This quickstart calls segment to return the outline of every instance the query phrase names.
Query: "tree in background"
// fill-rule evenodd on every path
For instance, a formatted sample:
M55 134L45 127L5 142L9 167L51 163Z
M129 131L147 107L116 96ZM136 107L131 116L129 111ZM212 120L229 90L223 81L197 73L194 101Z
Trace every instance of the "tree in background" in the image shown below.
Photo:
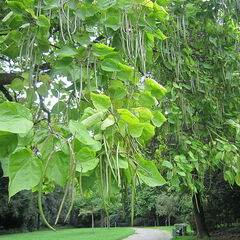
M171 226L171 217L174 216L177 210L177 202L175 197L174 196L165 194L161 194L161 195L157 197L155 205L156 205L156 213L160 216L166 216L165 225Z
M236 183L240 185L239 178L240 174L239 161L240 156L238 146L240 141L239 128L239 98L240 92L239 69L239 42L240 38L239 27L239 1L204 1L200 0L189 1L181 0L169 5L171 24L161 24L160 29L169 36L165 41L159 42L153 51L155 60L154 62L155 78L168 88L167 98L163 105L166 110L168 120L163 129L159 132L160 136L152 142L152 151L157 150L156 158L159 162L159 167L167 170L167 178L173 188L181 192L191 192L198 233L200 237L208 236L208 231L205 223L204 212L202 206L202 199L205 195L205 189L204 180L209 173L219 168L223 170L225 180L232 184Z

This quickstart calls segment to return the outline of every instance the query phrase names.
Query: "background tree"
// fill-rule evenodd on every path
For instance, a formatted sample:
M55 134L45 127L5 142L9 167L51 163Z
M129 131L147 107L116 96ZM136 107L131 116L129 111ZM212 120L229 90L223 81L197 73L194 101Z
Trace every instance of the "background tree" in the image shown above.
M159 158L160 166L168 171L167 176L173 187L182 192L191 191L193 203L198 232L200 238L208 234L204 218L204 213L202 207L202 197L205 193L204 179L206 174L219 168L224 169L224 178L232 185L235 181L239 186L239 147L239 135L236 130L239 125L239 93L240 89L239 80L239 22L237 16L239 12L239 4L235 1L186 1L182 0L169 5L171 24L163 24L159 26L163 32L168 33L168 38L157 45L154 49L155 62L154 75L159 82L167 87L168 91L167 99L163 105L167 113L167 122L157 141L153 142L153 150L158 148L157 158ZM155 146L159 143L159 148Z
M166 216L165 225L171 226L171 217L174 216L177 210L177 203L176 199L171 195L163 194L159 196L158 197L156 200L156 213L160 216Z

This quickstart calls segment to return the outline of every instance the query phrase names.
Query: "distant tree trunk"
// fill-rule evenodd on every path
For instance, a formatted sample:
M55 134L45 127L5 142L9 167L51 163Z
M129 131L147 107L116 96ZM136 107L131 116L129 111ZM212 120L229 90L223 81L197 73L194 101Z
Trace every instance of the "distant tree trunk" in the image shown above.
M201 199L200 193L198 191L195 195L194 193L192 200L194 213L197 230L198 235L200 238L209 237L209 233L205 222L205 218L202 204Z
M157 219L156 217L157 222L157 226L159 226L159 216L157 214Z
M92 219L92 228L94 228L94 216L93 212L91 213Z
M37 216L37 230L40 230L40 223L41 225L40 219L40 215L38 211Z
M168 218L168 225L171 226L171 215L169 215Z

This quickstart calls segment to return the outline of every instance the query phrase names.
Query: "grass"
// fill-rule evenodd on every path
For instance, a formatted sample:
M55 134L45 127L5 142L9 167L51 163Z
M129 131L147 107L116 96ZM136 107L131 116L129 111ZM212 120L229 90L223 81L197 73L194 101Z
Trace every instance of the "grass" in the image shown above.
M126 228L96 228L93 230L90 228L77 228L73 229L61 229L54 232L50 230L46 230L28 233L12 234L4 235L0 236L0 240L94 240L98 239L111 240L120 240L134 233L134 230Z

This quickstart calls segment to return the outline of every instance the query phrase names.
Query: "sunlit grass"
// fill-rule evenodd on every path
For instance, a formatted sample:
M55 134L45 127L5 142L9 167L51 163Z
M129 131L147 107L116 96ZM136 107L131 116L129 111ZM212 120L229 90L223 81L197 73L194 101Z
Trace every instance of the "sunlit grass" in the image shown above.
M61 229L54 232L50 230L39 231L30 233L11 234L5 235L0 236L0 240L120 240L134 233L134 230L127 228L97 228L93 229L89 228L76 228L74 229Z

